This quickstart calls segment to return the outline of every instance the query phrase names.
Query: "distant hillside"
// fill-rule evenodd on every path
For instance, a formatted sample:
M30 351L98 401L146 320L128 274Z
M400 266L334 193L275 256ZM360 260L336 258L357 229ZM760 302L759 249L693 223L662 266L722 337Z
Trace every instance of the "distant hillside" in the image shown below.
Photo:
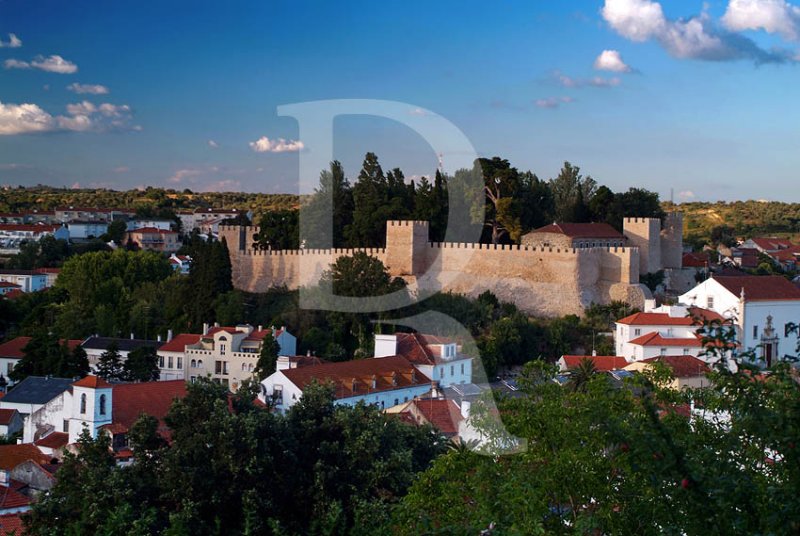
M0 212L13 212L35 210L51 210L60 206L69 206L95 208L167 208L175 210L187 210L200 207L229 208L252 210L257 213L267 210L288 209L295 209L299 207L300 197L292 194L272 194L225 192L217 193L211 192L195 193L189 190L181 191L150 187L145 190L118 191L106 189L73 189L38 186L21 188L7 188L0 190Z
M796 237L800 236L800 203L790 203L758 201L747 201L704 203L696 202L674 205L667 203L662 204L666 211L678 209L684 213L684 237L687 242L697 246L710 242L713 230L722 226L732 227L734 236L741 238L762 235Z

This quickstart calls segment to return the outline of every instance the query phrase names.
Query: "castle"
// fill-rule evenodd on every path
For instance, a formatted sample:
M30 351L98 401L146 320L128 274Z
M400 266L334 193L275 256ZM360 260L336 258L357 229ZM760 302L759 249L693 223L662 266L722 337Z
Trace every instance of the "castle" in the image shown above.
M440 291L449 291L474 297L488 289L502 301L512 302L529 314L551 317L581 313L592 303L605 304L618 299L640 308L650 296L649 290L639 283L639 275L665 269L680 269L682 254L682 214L670 213L663 223L658 218L625 218L623 232L627 242L626 246L580 247L572 248L466 243L435 243L429 241L428 221L387 221L386 248L271 250L257 250L253 237L259 231L258 227L220 226L219 235L227 240L232 266L234 288L250 292L266 292L269 288L284 286L290 289L315 285L322 273L338 258L362 251L381 260L391 275L405 278L410 290L419 294Z

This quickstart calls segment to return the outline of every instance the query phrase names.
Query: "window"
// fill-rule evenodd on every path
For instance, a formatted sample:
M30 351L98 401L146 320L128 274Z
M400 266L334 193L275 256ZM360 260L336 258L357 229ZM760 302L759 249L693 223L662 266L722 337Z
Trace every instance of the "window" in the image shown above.
M203 362L202 360L198 360L197 362L197 366L198 368L202 368L203 366Z
M193 368L197 368L197 361L194 359L192 359L190 363L190 367Z
M640 328L636 328L635 330L634 328L634 336L638 336L637 337L641 335L641 330Z
M85 415L86 411L86 394L81 394L80 401L80 413Z
M249 364L248 369L249 372L253 372L254 370L254 366L253 364Z
M244 363L242 363L241 367L241 371L244 372L246 372L247 368L247 365Z
M183 368L182 363L182 357L177 357L176 360L176 365L178 369L182 369Z
M394 404L396 407L399 403L399 400L400 399L396 398L394 400Z
M464 375L465 373L465 367L464 363L461 363L460 368L461 370L461 374Z
M759 326L755 325L753 327L753 337L754 339L758 338L758 327Z
M667 331L667 336L672 336L673 334L673 330L672 328L668 328Z
M660 351L660 355L662 356L666 356L667 350L666 348L661 348Z
M106 395L104 394L100 396L99 403L99 411L100 415L105 415L106 413Z
M168 358L168 368L171 369L173 368L173 358L174 357L170 356Z
M784 337L788 337L793 330L792 329L792 325L791 323L787 323L786 325L785 323L785 330Z
M451 377L454 376L454 365L451 365L450 367L450 371Z
M688 348L684 348L683 351L683 355L689 355L689 353L690 353Z
M195 383L196 379L196 376L191 376L190 378L190 382L193 383Z
M707 296L707 308L709 309L713 309L714 305L714 297L712 296Z
M64 433L68 433L69 431L69 420L65 419L63 421L62 430Z
M164 358L163 356L159 356L158 360L158 364L159 368L164 368Z

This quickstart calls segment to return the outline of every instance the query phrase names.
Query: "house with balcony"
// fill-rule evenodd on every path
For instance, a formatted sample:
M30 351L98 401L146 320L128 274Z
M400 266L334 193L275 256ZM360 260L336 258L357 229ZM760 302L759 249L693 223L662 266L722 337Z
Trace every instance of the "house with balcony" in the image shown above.
M203 377L210 376L213 380L226 386L232 391L236 391L243 380L252 377L257 365L264 339L272 336L279 345L279 355L296 355L296 338L283 327L279 329L272 327L265 329L261 325L256 328L248 324L231 327L223 327L216 325L210 328L205 326L202 334L193 342L188 342L193 335L186 337L187 343L184 348L185 377L190 381ZM169 350L176 349L174 345L168 345Z
M375 334L375 358L381 358L398 355L404 357L410 362L423 374L439 384L443 389L454 384L467 384L472 383L473 371L473 357L463 354L461 345L452 339L417 333L396 333L391 335Z
M134 244L143 250L150 251L155 251L165 253L175 253L182 246L177 232L169 230L160 229L155 227L145 227L127 231L123 244Z
M28 242L37 242L46 236L54 236L55 238L68 241L70 237L69 231L65 226L61 225L29 224L0 224L0 251L7 253L18 253L22 245Z

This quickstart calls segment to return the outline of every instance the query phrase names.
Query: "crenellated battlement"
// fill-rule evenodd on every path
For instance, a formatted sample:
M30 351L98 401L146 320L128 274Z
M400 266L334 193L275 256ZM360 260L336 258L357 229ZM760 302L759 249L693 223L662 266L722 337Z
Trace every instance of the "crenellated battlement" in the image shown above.
M324 271L339 258L361 252L382 260L391 275L403 277L413 291L449 291L475 296L489 289L502 300L513 302L530 313L551 316L567 314L579 314L592 303L608 303L614 299L626 299L638 306L643 305L644 295L638 284L640 248L635 245L583 247L574 248L497 244L430 242L428 221L388 221L386 248L339 248L323 249L263 250L252 247L258 227L224 226L219 227L220 236L226 238L231 258L235 288L262 293L271 287L284 286L291 288L315 285ZM651 218L625 218L634 227L644 225L649 228Z

